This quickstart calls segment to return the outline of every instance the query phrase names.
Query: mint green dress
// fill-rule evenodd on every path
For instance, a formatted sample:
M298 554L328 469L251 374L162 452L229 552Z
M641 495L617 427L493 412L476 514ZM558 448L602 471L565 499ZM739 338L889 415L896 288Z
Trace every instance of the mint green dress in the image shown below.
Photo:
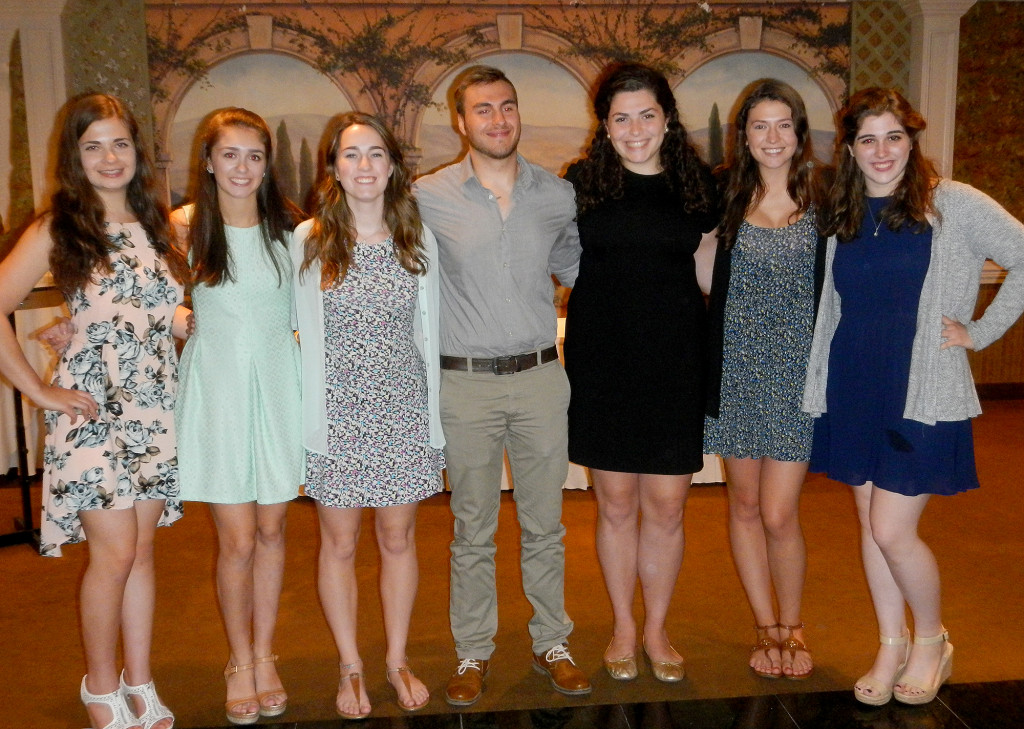
M301 441L299 352L292 328L291 264L283 245L280 249L281 280L264 247L260 228L225 227L234 279L215 286L197 284L191 294L197 329L185 345L180 362L178 399L175 406L181 499L225 504L254 502L271 505L295 498L304 475L304 452Z

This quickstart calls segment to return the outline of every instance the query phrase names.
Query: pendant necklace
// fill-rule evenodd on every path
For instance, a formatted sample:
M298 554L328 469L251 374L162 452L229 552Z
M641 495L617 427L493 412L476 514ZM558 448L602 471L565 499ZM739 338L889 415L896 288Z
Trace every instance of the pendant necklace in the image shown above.
M867 202L867 209L872 223L875 227L874 228L873 237L878 237L881 224L884 222L884 217L876 222L873 212L872 213L870 202ZM880 213L881 216L881 210Z

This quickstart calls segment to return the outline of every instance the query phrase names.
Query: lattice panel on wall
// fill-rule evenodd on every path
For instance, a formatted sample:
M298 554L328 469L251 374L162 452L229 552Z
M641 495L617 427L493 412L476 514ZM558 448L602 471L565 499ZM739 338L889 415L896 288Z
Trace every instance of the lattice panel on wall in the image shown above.
M1024 134L1021 130L1021 120L1024 115L1024 73L1019 50L1024 40L1024 5L1012 2L985 2L974 5L961 20L953 176L985 191L1018 217L1024 220L1024 189L1021 184L1024 174Z
M909 86L910 72L911 33L910 22L900 3L893 1L853 2L851 17L851 73L850 92L872 86L894 87L905 94Z
M67 0L61 19L64 44L66 85L69 96L88 91L100 92L115 95L127 103L136 117L145 138L151 141L153 128L146 40L144 4L136 0Z

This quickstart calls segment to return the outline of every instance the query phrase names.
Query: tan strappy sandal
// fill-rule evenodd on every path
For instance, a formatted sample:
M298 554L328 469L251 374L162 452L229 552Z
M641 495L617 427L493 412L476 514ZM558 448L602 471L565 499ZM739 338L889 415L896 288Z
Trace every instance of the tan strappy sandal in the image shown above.
M263 717L276 717L281 715L286 711L288 704L288 696L282 685L275 689L257 691L256 697L260 706L259 711L259 715ZM266 663L276 663L279 657L276 653L271 655L254 659L253 664L256 665ZM276 696L284 697L276 704L267 703L266 699Z
M779 668L779 672L758 670L751 665L751 670L760 677L770 679L778 679L782 677L781 666L781 646L778 640L774 639L769 631L781 628L777 623L773 625L755 625L757 640L756 644L751 648L750 653L753 654L759 651L763 651L766 659L771 663L772 661L769 651L774 649L779 651L780 657Z
M386 669L386 676L390 685L390 674L397 673L402 681L405 688L411 698L412 690L410 678L413 674L410 667L406 664L398 667ZM398 695L398 689L392 684L391 684L396 694L396 702L401 709L407 712L414 712L423 709L429 702L429 696L419 704L409 705L403 703Z
M259 709L249 712L237 710L242 706L249 703L259 704L257 696L253 695L245 698L229 700L225 701L225 714L228 721L236 725L251 725L258 721L260 714ZM249 662L248 664L234 665L229 664L224 670L225 682L229 676L248 670L253 670L254 664Z
M796 652L801 651L805 652L810 656L810 651L802 641L798 640L793 637L793 631L804 628L804 623L803 622L793 625L784 625L780 624L778 628L789 631L789 637L782 641L780 644L782 651L789 651L791 662L795 660ZM814 669L812 664L811 669L805 673L801 674L786 674L783 668L782 676L789 680L806 680L812 675Z
M339 697L341 692L343 683L347 680L349 682L357 703L360 704L361 672L350 670L361 664L361 661L349 664L344 664L339 667L342 672L339 680L338 695ZM338 700L336 696L335 707L338 715L345 719L354 721L366 719L371 712L352 714L342 711L338 706Z

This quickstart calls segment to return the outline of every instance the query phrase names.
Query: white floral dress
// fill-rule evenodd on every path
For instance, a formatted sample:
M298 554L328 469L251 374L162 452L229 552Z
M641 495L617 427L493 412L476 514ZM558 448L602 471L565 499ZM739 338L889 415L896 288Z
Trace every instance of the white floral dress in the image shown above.
M136 500L153 499L167 500L159 523L166 526L181 517L173 413L177 376L177 358L171 331L174 312L184 292L153 249L141 224L130 223L108 236L118 249L111 254L111 274L94 274L92 281L67 301L76 332L55 370L53 385L88 391L100 405L98 420L72 423L67 415L52 410L45 413L46 435L43 478L43 518L41 524L40 551L43 556L61 556L61 545L85 540L79 515L80 510L131 508Z

